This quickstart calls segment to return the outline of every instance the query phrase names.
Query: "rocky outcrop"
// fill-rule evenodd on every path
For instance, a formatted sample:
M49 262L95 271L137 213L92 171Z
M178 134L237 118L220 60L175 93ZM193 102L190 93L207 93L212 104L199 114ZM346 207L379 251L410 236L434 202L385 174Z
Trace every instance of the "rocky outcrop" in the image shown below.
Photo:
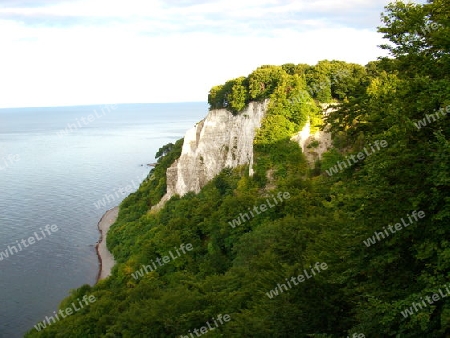
M332 142L331 135L326 129L322 131L317 131L311 135L311 126L309 120L306 124L298 134L295 135L290 139L298 143L308 162L311 167L313 166L316 161L321 159L323 154L332 148ZM325 116L336 109L336 104L322 104L323 115Z
M331 134L326 131L318 131L312 134L310 130L311 126L309 120L301 131L290 139L298 143L308 162L311 167L313 166L316 161L321 159L322 155L332 147L332 143Z
M169 199L176 194L181 196L191 191L198 193L202 187L218 174L226 167L235 167L246 164L250 164L250 175L252 175L253 151L253 143L256 131L260 127L267 108L268 100L262 103L256 102L250 103L247 108L235 116L225 109L211 110L205 119L196 124L196 126L186 132L181 155L167 170L167 193L154 209L158 209Z
M167 192L158 204L154 206L152 210L158 210L174 195L182 196L189 192L199 193L200 189L227 167L235 168L240 165L249 165L249 175L253 174L252 166L253 162L253 144L256 132L260 127L268 105L268 99L261 103L253 102L236 116L225 109L211 110L205 119L196 124L193 128L186 132L181 155L167 170ZM300 132L291 139L298 142L311 165L326 151L331 147L331 135L325 131L318 131L311 135L311 127L309 121ZM324 114L335 107L323 106Z

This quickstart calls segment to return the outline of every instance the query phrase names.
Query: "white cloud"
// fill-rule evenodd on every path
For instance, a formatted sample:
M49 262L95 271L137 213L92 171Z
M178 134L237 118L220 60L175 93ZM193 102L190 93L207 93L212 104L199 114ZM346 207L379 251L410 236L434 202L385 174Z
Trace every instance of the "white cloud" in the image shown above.
M210 87L234 77L248 74L262 64L303 63L313 64L322 59L336 59L364 64L382 53L376 46L381 43L381 36L372 30L336 24L332 19L333 10L344 12L353 6L370 7L372 3L360 0L342 1L318 1L306 7L308 11L325 11L328 5L332 10L325 15L299 17L296 11L307 5L305 1L285 2L280 5L275 1L248 0L221 1L190 6L185 2L175 7L174 1L144 1L88 0L36 8L0 9L0 32L8 32L0 35L2 50L0 57L0 107L64 105L139 102L205 101ZM74 17L80 20L61 25L52 26L52 18ZM267 17L275 20L260 20Z
M160 6L161 2L152 0L131 0L126 2L119 0L80 0L69 2L61 2L53 5L40 7L22 7L0 8L0 13L5 14L18 14L31 16L42 15L85 17L128 17L136 15L143 16L147 15L154 16L160 14Z

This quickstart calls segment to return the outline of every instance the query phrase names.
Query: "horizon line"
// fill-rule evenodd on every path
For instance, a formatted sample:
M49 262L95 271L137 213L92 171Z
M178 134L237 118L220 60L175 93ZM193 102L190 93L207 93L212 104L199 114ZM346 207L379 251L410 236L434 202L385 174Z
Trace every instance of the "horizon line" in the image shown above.
M209 103L206 101L178 101L176 102L132 102L110 103L104 103L82 104L77 104L55 105L48 105L38 106L40 105L32 106L34 105L28 106L0 106L0 109L25 109L29 108L30 109L53 108L61 108L84 107L97 106L120 105L132 105L155 104L175 104L198 103Z

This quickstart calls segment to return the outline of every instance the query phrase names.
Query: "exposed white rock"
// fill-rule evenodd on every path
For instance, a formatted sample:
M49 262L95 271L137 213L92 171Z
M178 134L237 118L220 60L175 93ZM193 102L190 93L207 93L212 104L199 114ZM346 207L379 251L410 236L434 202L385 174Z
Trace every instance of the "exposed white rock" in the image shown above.
M261 127L262 120L265 115L269 99L261 103L251 102L246 109L235 116L226 109L211 110L205 119L186 132L181 155L167 170L167 192L160 202L151 209L158 210L174 195L182 196L189 192L199 193L200 189L217 175L226 167L234 168L240 165L249 164L249 175L253 174L252 168L254 155L253 144L257 129ZM325 131L318 131L312 135L309 121L300 132L291 138L298 143L312 166L314 161L321 158L322 154L332 147L331 135ZM332 109L336 109L331 105L322 106L325 115Z
M321 103L320 105L322 109L323 115L326 116L330 114L331 112L336 111L339 105L339 103Z
M246 164L250 164L250 175L252 175L253 153L253 144L256 131L260 127L267 108L268 100L262 103L254 102L250 103L247 108L236 116L225 109L211 110L205 119L201 121L194 127L187 131L184 140L181 156L167 170L167 193L154 208L159 209L168 199L177 194L181 196L191 191L198 193L202 187L227 167L235 167Z
M318 131L311 135L311 126L309 120L299 133L298 133L290 139L297 142L305 155L308 162L311 167L316 161L321 159L323 154L332 148L332 142L331 135L326 129L323 131ZM323 111L323 115L325 116L336 109L336 104L321 104Z

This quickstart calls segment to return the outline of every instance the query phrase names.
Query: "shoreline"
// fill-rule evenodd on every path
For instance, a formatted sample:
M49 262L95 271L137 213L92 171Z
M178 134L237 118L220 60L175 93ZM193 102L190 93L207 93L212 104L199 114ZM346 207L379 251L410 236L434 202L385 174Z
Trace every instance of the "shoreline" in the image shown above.
M99 270L96 281L96 285L100 280L107 278L106 277L110 276L112 268L115 264L115 260L113 256L107 248L106 243L107 234L111 226L116 220L118 216L119 207L118 206L106 211L99 221L97 226L100 233L100 238L96 245L96 250L99 262Z

